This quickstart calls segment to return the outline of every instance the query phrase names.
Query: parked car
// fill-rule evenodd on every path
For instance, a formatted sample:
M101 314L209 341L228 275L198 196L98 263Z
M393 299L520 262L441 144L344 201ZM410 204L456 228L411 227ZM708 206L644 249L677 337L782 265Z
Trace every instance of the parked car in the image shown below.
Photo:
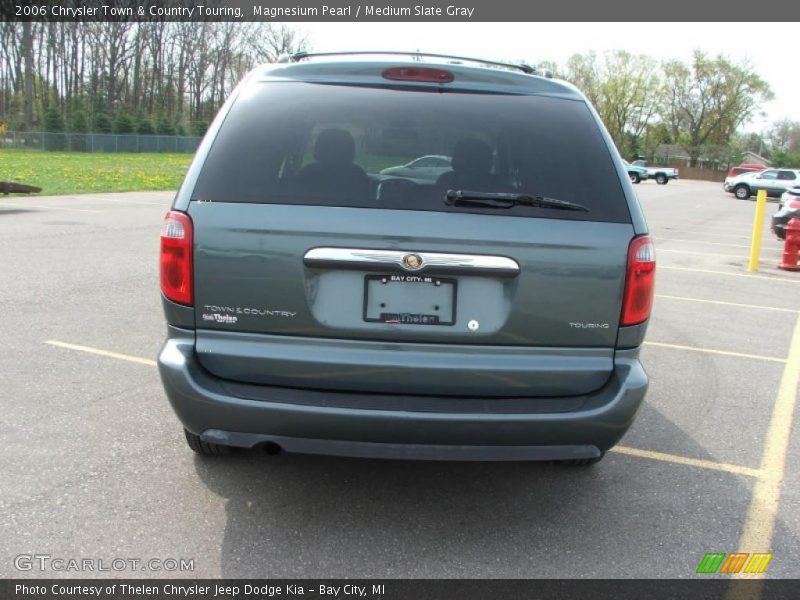
M739 199L745 200L756 194L760 190L766 190L768 197L779 197L787 190L798 185L800 181L800 171L791 169L767 169L761 172L744 173L734 178L730 183L730 191Z
M225 454L235 447L360 457L460 460L561 460L576 464L596 463L621 437L633 421L649 383L638 357L650 316L655 273L654 249L641 209L609 135L584 96L572 86L537 74L531 67L444 59L427 55L349 53L345 59L303 53L280 64L258 67L236 88L211 125L163 222L159 274L168 335L158 358L161 380L191 449L203 455ZM451 168L432 183L420 184L409 178L378 179L370 167L397 153L420 156L452 156ZM565 163L581 176L564 177Z
M730 168L724 181L723 186L724 191L729 192L733 189L731 183L737 176L747 173L757 173L766 169L766 167L762 165L744 163Z
M777 211L773 214L771 222L771 229L778 239L784 240L786 235L785 228L788 223L792 218L796 218L800 219L800 196L794 199L790 199L782 202Z
M387 168L380 171L380 175L386 177L397 177L406 178L418 183L435 183L441 175L451 169L451 156L429 155L420 157L403 165Z
M624 160L622 161L626 168L629 177L632 183L638 184L648 178L648 173L646 168L644 167L633 165L628 162L629 161Z
M800 185L787 189L781 196L779 202L780 207L782 207L788 202L794 200L800 200Z
M662 166L648 166L644 160L637 160L632 163L633 165L645 168L649 178L655 179L656 183L660 185L665 185L670 180L679 178L679 170L675 168Z

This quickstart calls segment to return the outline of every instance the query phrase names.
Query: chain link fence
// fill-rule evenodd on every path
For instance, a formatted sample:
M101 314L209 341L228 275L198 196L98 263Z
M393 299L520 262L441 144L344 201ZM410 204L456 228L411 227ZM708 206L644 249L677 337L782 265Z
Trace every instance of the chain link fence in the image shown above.
M158 153L194 153L202 138L193 136L144 135L132 134L76 133L27 132L8 131L0 133L0 148L9 149L30 149L54 151L95 152Z

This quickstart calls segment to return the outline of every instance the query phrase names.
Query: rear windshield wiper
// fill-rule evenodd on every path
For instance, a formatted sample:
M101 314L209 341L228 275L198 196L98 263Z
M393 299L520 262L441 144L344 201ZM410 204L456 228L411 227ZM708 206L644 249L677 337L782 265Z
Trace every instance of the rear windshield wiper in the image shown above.
M589 208L580 204L554 198L513 193L489 192L480 192L464 190L447 190L445 204L453 206L474 206L498 208L504 209L519 205L544 208L589 212Z

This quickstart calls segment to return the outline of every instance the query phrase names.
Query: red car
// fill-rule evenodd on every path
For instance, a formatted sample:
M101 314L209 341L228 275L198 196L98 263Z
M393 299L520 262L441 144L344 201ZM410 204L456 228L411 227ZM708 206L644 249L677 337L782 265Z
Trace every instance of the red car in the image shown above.
M763 171L768 167L757 164L742 163L742 164L730 168L723 184L724 191L729 192L731 191L732 187L731 183L734 178L743 173Z
M734 177L743 173L753 171L762 171L768 168L762 165L754 164L743 163L737 166L731 167L726 177Z

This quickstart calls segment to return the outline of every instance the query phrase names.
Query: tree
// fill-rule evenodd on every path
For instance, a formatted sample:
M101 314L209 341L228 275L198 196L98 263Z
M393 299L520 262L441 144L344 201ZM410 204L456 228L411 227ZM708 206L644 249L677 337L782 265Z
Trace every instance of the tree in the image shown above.
M172 121L166 116L162 115L158 120L157 129L158 134L163 135L176 135L176 129Z
M723 56L712 58L696 50L690 67L679 61L669 61L664 65L665 85L665 98L661 116L668 126L673 138L685 147L690 156L692 166L696 165L702 146L726 144L735 130L753 117L761 104L773 98L769 85L757 75L747 63L733 63Z
M87 149L87 143L86 134L89 128L88 118L85 112L81 110L77 110L71 115L69 121L69 131L80 135L70 136L71 142L71 150L84 151Z
M626 155L637 154L643 142L642 135L658 110L662 85L654 60L644 55L634 55L622 50L607 53L601 63L593 52L583 55L575 54L568 60L565 78L581 90L594 105L621 154Z
M564 78L576 86L589 100L596 108L599 103L602 76L595 52L590 52L585 55L577 54L571 56L568 60L564 74Z
M138 121L136 125L136 132L141 135L153 135L155 132L155 127L151 119L141 116Z
M770 150L774 152L793 153L800 152L800 122L794 121L788 119L784 119L774 123L767 136L770 146Z
M45 114L44 125L44 130L50 134L45 136L45 148L48 150L63 150L66 146L64 133L64 120L59 110L55 107L51 107Z
M96 114L95 114L93 122L93 131L100 133L112 133L112 122L108 114L101 112Z
M308 49L308 42L291 25L266 23L135 21L81 22L0 22L0 120L30 129L43 123L43 116L52 105L66 114L83 107L94 113L141 115L152 120L164 115L173 123L181 121L210 121L240 78L257 63L274 61L281 55Z
M129 115L125 113L120 113L114 121L114 133L119 134L127 134L134 133L135 128L135 124L133 119Z
M30 22L22 22L22 43L25 68L24 77L24 125L26 129L30 129L33 121L33 86L34 78L32 25Z

